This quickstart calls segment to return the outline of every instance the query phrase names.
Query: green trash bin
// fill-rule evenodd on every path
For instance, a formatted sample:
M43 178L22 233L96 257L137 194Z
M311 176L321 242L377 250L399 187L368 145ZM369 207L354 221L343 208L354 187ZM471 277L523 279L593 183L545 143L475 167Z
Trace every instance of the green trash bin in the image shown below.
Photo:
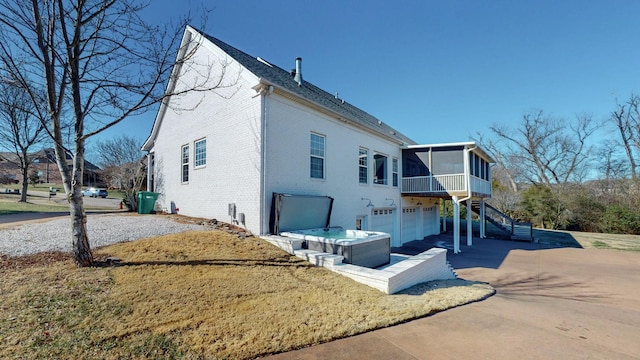
M138 194L138 214L150 214L154 211L155 203L158 198L159 193L146 191L139 191Z

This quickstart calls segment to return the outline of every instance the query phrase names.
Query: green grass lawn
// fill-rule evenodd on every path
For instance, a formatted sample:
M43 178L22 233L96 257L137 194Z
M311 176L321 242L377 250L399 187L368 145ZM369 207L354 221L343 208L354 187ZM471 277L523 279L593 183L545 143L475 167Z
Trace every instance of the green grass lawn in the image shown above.
M0 186L0 216L4 215L20 213L53 212L66 212L70 210L65 199L65 193L61 186L54 184L39 184L35 186L29 185L27 203L17 201L21 198L19 194L9 194L3 192L5 188L14 189L18 188L21 189L20 185L4 186ZM89 206L85 203L85 210L114 210L114 207L96 206ZM122 199L122 194L118 191L109 191L109 198ZM58 189L57 195L50 197L48 196L49 186Z
M59 212L68 211L69 207L64 205L44 204L25 203L17 202L19 195L5 195L1 194L0 197L0 215L4 215L11 214L29 212L27 213L40 212Z

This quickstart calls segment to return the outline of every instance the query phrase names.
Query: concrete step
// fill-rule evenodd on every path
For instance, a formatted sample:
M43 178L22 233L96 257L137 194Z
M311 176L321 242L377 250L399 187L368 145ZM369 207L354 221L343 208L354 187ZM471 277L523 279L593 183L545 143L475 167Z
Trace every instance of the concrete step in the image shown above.
M446 264L448 268L454 276L456 280L457 278L458 280L458 275L454 268L453 267L447 259Z
M342 263L344 258L343 256L334 254L305 249L294 250L294 255L307 261L317 266L334 266Z

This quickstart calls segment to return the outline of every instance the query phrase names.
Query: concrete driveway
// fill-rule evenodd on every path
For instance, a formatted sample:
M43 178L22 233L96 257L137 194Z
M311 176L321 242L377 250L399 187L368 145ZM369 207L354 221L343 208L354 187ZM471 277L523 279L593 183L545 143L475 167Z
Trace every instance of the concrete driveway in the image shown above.
M462 254L454 255L450 252L449 259L461 278L490 282L496 289L497 294L486 300L446 311L404 324L292 352L276 355L272 359L447 359L640 359L640 253L590 249L564 248L549 248L540 245L497 240L474 239L474 247L462 246ZM448 247L451 243L451 237L442 236L428 240ZM409 252L430 244L422 243L407 247Z

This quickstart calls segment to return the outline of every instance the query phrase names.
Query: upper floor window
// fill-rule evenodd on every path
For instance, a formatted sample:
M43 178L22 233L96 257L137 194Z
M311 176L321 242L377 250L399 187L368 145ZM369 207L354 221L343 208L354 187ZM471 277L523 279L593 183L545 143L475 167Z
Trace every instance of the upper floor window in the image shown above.
M310 177L317 179L324 179L325 159L325 137L311 132L310 139Z
M399 176L398 169L399 168L398 164L398 160L397 158L393 158L392 161L392 183L393 187L398 187L399 180Z
M362 184L367 184L368 182L368 150L360 147L359 152L359 158L358 162L359 166L359 183Z
M206 165L206 138L198 140L194 142L194 167L201 167Z
M388 173L387 156L380 154L374 154L374 161L375 165L374 174L374 184L379 184L386 185L388 184L387 171Z
M185 183L189 181L189 145L183 145L181 149L182 156L181 167L181 178L183 183Z

